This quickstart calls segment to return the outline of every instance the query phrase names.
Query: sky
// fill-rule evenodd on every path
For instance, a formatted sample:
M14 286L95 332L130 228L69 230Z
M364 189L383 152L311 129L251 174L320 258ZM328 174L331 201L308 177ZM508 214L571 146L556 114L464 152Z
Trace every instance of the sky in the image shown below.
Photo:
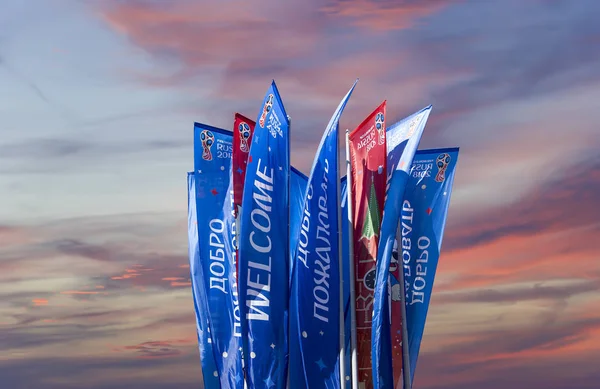
M433 103L433 108L420 148L457 146L461 149L442 252L414 384L414 389L520 389L597 388L600 377L600 153L600 25L597 21L600 3L595 0L320 0L217 0L51 0L31 2L3 0L0 16L0 355L1 386L13 389L202 388L188 267L186 172L192 168L193 121L230 129L235 111L255 117L271 80L275 78L292 123L292 164L308 174L320 136L337 105L357 76L361 79L341 119L341 127L353 129L386 98L389 124Z

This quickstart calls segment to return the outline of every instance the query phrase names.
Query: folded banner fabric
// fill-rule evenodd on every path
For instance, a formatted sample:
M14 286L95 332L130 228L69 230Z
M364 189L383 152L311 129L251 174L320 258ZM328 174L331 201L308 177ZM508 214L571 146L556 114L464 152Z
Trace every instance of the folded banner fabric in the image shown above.
M231 167L232 147L232 132L196 122L194 129L194 176L196 191L196 215L197 219L200 265L195 276L203 281L214 354L221 388L243 388L244 384L242 366L241 339L241 319L237 288L235 241L235 222L233 202L233 187Z
M293 356L295 363L290 366L290 388L295 389L339 388L340 324L340 274L339 270L340 248L339 223L340 211L338 203L339 191L338 140L339 120L357 82L355 82L338 106L325 130L317 151L310 174L304 201L303 212L295 250L295 257L291 296L291 308L294 312L294 319L290 324L291 341L299 345L290 349L300 354Z
M402 215L397 235L397 256L402 265L404 273L406 316L411 379L413 379L424 329L443 237L459 152L459 148L446 148L418 151L412 164L402 206ZM399 372L393 371L397 377Z
M355 270L356 332L357 339L358 371L359 386L363 385L367 389L372 388L371 367L371 338L373 291L375 287L375 263L385 194L386 178L386 146L385 127L386 101L372 112L349 136L349 143L351 167L351 187L353 210L353 234L351 243L354 248L353 266Z
M401 121L387 130L387 155L398 156L398 164L388 166L389 179L387 184L380 239L378 243L375 284L375 289L373 301L373 315L371 340L373 379L373 386L378 389L385 388L394 389L393 357L390 331L391 331L388 293L391 259L396 232L401 213L402 202L410 168L431 109L430 106Z
M188 196L188 243L192 294L195 312L197 331L198 343L204 386L207 389L220 389L219 376L213 352L212 340L209 326L208 311L208 305L204 288L204 282L201 276L200 265L200 255L199 251L196 206L196 189L195 187L194 172L187 174Z
M266 94L257 119L249 154L243 192L239 249L239 296L244 318L242 325L244 358L248 388L285 388L287 380L288 345L289 281L289 196L290 174L289 119L274 81Z

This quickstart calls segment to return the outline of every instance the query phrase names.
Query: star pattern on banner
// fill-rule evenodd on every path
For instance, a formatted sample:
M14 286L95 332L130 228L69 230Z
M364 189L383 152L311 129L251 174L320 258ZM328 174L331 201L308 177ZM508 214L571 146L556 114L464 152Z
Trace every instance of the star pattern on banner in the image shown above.
M428 208L426 211L428 215L431 215L432 211L432 208Z
M218 192L214 187L211 191L212 194L216 196L218 193Z
M272 349L275 349L275 344L272 343L270 346Z
M243 172L243 170L239 167L238 166L237 172L240 174L244 173Z
M319 359L319 360L315 362L319 367L321 371L325 369L326 367L327 369L327 367L324 362L322 358Z
M271 376L268 376L264 381L268 388L269 388L275 385L275 384L272 379Z

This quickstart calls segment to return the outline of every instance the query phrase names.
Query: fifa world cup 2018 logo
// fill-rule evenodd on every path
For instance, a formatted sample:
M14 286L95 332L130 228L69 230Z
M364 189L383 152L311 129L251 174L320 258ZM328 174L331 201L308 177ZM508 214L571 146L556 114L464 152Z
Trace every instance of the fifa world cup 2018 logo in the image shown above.
M451 160L451 158L449 154L445 153L438 155L436 162L437 168L438 168L438 172L435 178L436 183L437 182L443 182L445 179L445 173Z
M266 117L267 115L272 109L273 104L274 96L273 94L269 94L263 108L263 111L259 120L259 124L261 128L264 128Z
M202 157L204 160L211 161L212 157L211 148L214 142L214 136L211 132L207 130L203 130L200 135L200 139L202 143L203 150Z
M244 122L241 122L238 127L240 140L240 150L245 153L249 153L249 147L248 142L250 135L250 129L248 124Z
M376 114L375 119L375 127L378 133L378 143L381 145L385 143L384 113L380 112Z

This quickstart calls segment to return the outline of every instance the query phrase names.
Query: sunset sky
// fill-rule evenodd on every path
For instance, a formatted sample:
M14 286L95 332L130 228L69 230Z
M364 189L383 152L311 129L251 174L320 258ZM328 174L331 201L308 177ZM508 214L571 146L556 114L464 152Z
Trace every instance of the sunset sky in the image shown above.
M202 388L187 252L186 172L192 168L192 133L194 120L230 129L235 111L255 118L270 81L275 78L292 123L292 163L307 174L320 137L337 104L357 77L361 79L341 119L341 129L353 128L386 98L389 124L433 103L421 148L457 146L461 148L443 248L414 385L415 389L592 389L600 386L600 27L598 0L257 0L46 0L42 1L2 0L0 15L0 373L0 387L14 389L131 389Z

